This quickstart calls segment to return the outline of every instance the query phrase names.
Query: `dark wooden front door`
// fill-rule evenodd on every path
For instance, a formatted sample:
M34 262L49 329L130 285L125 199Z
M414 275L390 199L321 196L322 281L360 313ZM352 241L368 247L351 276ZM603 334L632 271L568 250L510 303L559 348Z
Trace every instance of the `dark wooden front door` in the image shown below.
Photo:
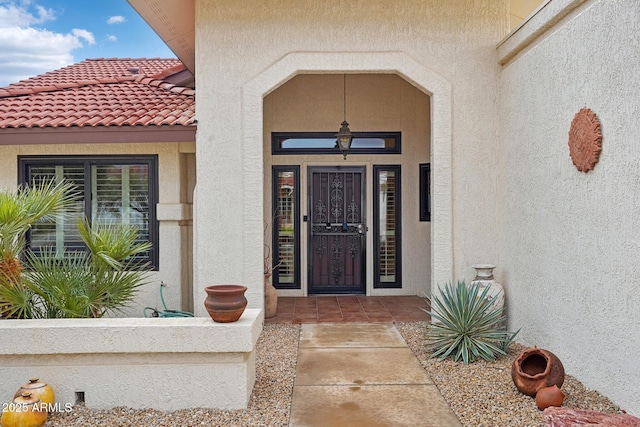
M309 294L347 294L365 294L365 265L366 231L364 194L365 196L365 169L361 167L310 167L309 172L309 233Z

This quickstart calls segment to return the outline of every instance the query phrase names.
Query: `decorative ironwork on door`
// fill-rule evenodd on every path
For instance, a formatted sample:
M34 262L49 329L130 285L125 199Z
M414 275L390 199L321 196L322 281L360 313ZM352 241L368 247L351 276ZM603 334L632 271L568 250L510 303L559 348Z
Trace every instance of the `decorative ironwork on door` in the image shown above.
M366 228L364 206L364 168L310 168L310 213L309 282L309 294L330 293L365 293L365 250Z

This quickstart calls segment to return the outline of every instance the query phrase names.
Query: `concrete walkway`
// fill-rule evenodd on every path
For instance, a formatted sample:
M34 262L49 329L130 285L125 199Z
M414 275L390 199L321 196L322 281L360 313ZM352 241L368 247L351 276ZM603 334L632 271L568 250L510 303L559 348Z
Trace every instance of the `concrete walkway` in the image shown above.
M299 352L290 421L290 426L354 427L403 426L448 427L461 427L460 423L397 330L392 323L301 324Z

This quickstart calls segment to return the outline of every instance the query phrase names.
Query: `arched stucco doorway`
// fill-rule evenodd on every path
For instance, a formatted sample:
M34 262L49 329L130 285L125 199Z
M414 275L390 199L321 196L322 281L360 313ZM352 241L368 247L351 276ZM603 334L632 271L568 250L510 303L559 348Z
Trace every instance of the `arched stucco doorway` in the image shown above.
M273 264L278 265L271 279L281 296L295 296L344 294L357 295L423 295L430 285L430 223L427 215L419 216L421 199L427 198L427 174L420 173L430 165L430 97L396 73L317 74L305 73L296 75L265 96L263 101L264 213L266 228L266 252L274 255ZM335 147L335 135L345 117L356 137L352 149L345 158Z
M242 128L244 145L243 150L246 177L256 173L255 182L261 182L263 178L263 98L297 74L373 73L388 74L397 74L425 93L430 96L431 148L432 198L431 231L431 284L442 283L451 280L453 268L451 173L452 169L451 136L451 86L446 80L405 54L396 52L378 53L291 53L270 66L243 87L243 113ZM256 206L256 201L262 201L263 186L253 186L244 192L245 206ZM262 216L253 218L253 212L244 231L246 242L251 234L262 233ZM257 272L252 270L255 263L245 264L244 277L257 279ZM253 254L261 253L261 245L250 250Z

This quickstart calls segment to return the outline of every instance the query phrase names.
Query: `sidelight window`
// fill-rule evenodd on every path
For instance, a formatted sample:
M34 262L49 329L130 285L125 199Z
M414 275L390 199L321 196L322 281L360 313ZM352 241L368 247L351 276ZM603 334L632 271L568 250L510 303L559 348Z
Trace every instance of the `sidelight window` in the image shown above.
M431 221L431 204L430 181L430 162L425 164L419 164L420 170L420 183L419 187L420 195L420 221Z
M374 169L374 213L375 217L374 226L374 245L375 249L374 264L375 280L374 278L374 288L401 288L401 232L400 228L401 220L400 165L376 165Z
M279 289L300 289L300 254L299 247L300 243L299 230L299 166L273 166L273 186L272 190L274 211L272 221L272 265L273 269L272 284Z

